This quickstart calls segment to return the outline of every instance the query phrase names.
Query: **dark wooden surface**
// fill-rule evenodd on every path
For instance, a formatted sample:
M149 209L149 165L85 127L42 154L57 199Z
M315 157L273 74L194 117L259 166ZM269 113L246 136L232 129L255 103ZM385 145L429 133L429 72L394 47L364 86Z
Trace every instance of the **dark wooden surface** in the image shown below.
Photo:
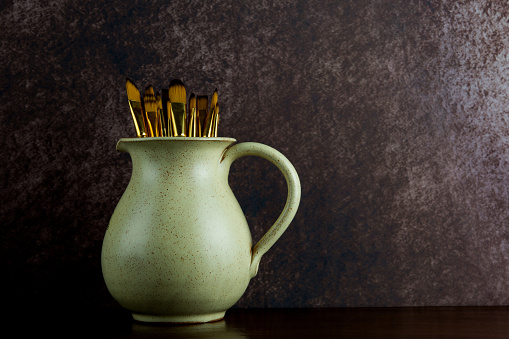
M16 329L21 333L28 331L66 337L143 338L417 338L425 337L436 338L509 338L509 307L440 307L384 308L341 308L319 309L230 309L223 321L206 324L185 326L149 325L133 322L128 313L117 310L104 310L78 316L51 314L41 315L45 320L38 322L28 322L23 326L16 325Z

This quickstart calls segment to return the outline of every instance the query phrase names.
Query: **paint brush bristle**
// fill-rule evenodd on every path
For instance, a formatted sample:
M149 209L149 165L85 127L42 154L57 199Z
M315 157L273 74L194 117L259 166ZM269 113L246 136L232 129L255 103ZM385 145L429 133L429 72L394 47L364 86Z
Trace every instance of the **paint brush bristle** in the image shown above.
M175 103L185 103L186 101L186 91L184 83L180 80L179 79L175 79L170 82L169 91L169 98L170 102Z
M206 96L197 96L197 108L199 111L202 110L207 110L208 101L208 97Z
M141 98L139 90L132 80L128 78L126 78L126 88L127 92L128 100L139 101L141 101Z
M189 101L189 111L191 112L193 108L196 108L196 97L194 93L191 93L191 95Z
M211 101L211 105L210 109L213 110L216 105L218 101L218 92L216 88L214 92L215 93L213 93Z
M147 112L156 112L157 110L157 103L153 87L154 86L150 85L146 88L145 92L143 100L144 100L145 110Z
M157 108L160 110L162 110L162 98L160 93L158 92L155 97L155 99L157 103Z

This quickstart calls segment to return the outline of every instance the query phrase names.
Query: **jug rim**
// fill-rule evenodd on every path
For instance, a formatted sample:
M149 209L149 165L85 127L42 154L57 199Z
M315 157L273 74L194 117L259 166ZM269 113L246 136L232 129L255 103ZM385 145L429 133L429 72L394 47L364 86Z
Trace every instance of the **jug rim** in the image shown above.
M227 137L153 137L139 138L122 138L118 141L127 142L139 142L162 141L221 141L236 142L237 140L233 138Z
M221 137L156 137L136 138L122 138L117 142L116 147L117 152L129 152L128 145L137 145L143 147L140 145L145 145L148 147L152 147L148 145L157 145L161 146L166 145L174 145L178 144L183 145L189 145L193 144L197 146L197 145L206 144L213 145L211 144L219 145L223 143L222 145L226 147L226 144L230 145L236 142L236 139L233 138Z

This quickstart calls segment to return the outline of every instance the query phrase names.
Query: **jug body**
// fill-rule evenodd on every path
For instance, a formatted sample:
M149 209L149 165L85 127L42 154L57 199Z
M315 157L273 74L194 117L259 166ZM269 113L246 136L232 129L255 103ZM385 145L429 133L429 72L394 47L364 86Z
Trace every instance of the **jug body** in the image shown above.
M178 140L172 142L152 140L140 144L137 139L133 145L126 145L133 162L133 175L113 214L104 238L102 257L103 274L110 293L121 305L132 312L135 319L149 321L182 322L210 321L223 317L224 311L233 305L244 292L248 284L252 242L247 223L241 209L218 166L222 153L233 140L185 142Z

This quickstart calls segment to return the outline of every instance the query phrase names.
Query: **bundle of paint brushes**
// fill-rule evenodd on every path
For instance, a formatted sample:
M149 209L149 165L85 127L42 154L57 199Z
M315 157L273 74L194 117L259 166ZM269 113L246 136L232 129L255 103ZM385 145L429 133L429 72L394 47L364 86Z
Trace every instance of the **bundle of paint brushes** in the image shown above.
M217 137L217 133L219 118L218 96L217 89L214 91L210 104L208 108L208 97L205 95L196 96L192 93L186 105L186 90L184 84L181 80L175 79L171 81L168 89L164 89L159 93L154 93L154 89L151 84L146 88L142 101L140 92L132 80L127 78L126 85L128 100L137 136L138 137Z

